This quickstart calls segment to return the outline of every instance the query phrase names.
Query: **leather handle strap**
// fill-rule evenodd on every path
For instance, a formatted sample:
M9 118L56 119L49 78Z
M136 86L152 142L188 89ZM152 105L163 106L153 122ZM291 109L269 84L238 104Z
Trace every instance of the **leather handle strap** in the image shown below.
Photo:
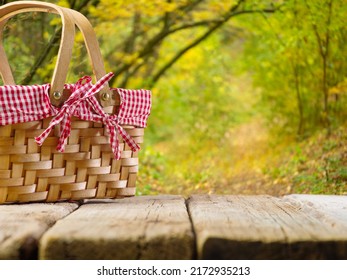
M70 60L71 60L75 34L75 24L72 16L63 8L53 4L44 2L34 1L17 1L4 5L0 7L0 73L4 83L10 85L16 84L15 83L2 43L3 30L6 23L10 18L20 13L32 11L37 11L49 13L55 13L60 15L62 19L62 36L56 64L51 83L51 96L54 92L58 92L62 93L66 79ZM55 98L51 98L54 104Z

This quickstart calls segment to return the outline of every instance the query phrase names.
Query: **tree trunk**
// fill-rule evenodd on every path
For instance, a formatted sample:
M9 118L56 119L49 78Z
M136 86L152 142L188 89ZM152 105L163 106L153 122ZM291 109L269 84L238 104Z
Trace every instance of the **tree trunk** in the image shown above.
M299 117L299 120L297 134L299 137L303 135L304 131L304 122L303 107L303 103L300 89L299 72L299 66L297 65L294 66L295 85L296 94Z

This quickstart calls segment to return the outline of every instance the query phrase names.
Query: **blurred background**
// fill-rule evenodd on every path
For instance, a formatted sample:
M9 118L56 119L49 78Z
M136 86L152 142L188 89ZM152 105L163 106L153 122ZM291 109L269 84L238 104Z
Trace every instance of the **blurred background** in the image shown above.
M140 153L140 169L137 186L138 194L178 194L187 195L199 193L238 194L262 194L281 195L289 193L347 194L347 133L345 128L347 111L347 31L346 24L347 4L345 0L182 0L72 0L68 1L47 1L78 10L89 18L97 34L107 70L116 73L111 86L133 89L142 88L151 89L153 93L153 107L145 133L145 142ZM18 84L40 84L50 82L59 45L61 22L58 16L41 13L28 13L16 16L7 23L4 36L4 44ZM82 36L78 33L67 82L76 82L80 76L92 74ZM1 6L12 1L0 1Z

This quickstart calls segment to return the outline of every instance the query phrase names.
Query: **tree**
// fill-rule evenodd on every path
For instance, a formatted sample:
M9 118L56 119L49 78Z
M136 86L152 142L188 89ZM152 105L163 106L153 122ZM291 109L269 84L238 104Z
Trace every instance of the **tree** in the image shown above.
M107 0L96 1L86 0L72 0L68 1L52 1L64 6L70 7L87 15L93 23L100 39L107 64L115 74L114 85L125 87L133 80L140 81L140 85L152 88L159 79L187 52L198 45L221 27L232 18L243 14L265 12L274 12L275 9L271 3L267 5L262 4L256 5L251 0L226 1L204 0L185 0L169 1L156 0L152 1L138 0L125 1ZM35 81L49 79L51 72L40 73L40 77L35 76L44 62L50 61L56 52L61 29L57 27L51 38L45 45L21 83L26 84ZM164 43L171 40L178 33L186 37L187 43L167 57L167 52L163 48ZM84 68L87 63L83 62L79 69ZM56 19L52 24L58 27ZM42 20L42 25L46 25L46 21Z
M347 74L345 59L346 53L345 41L346 35L346 27L344 21L344 15L347 10L347 6L344 1L336 0L315 1L311 0L302 1L292 0L285 2L274 14L263 14L263 17L253 17L245 20L250 36L246 49L246 53L249 57L245 60L248 65L253 61L259 61L253 67L255 83L263 89L264 105L271 108L269 112L269 121L291 128L296 124L299 137L321 127L326 128L328 133L331 129L331 123L339 117L341 121L344 117L340 115L333 116L342 108L332 111L333 106L332 99L329 94L329 89L344 81ZM247 64L244 69L250 70Z

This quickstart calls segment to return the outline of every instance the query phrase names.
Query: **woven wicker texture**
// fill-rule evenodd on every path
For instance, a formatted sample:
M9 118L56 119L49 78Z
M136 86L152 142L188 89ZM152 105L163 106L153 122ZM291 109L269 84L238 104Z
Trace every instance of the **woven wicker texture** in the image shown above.
M63 200L77 200L89 198L119 198L135 195L136 187L136 178L138 170L138 153L131 150L120 135L119 137L119 145L121 152L121 160L116 160L112 151L107 130L102 123L85 121L72 117L71 132L63 153L56 151L61 128L57 125L40 147L36 142L34 138L40 135L49 125L51 118L36 121L0 126L0 204L6 203L44 201L51 202ZM81 14L75 11L40 1L16 1L0 7L0 39L2 38L2 29L8 18L23 12L34 11L59 13L63 20L63 33L59 55L57 71L53 76L51 85L63 88L65 82L60 77L66 77L65 69L69 65L73 43L75 23L83 34L95 76L98 79L106 74L95 34L88 20ZM5 53L0 40L0 73L5 84L14 84L13 76ZM118 114L120 98L110 91L111 98L100 102L106 114ZM143 141L144 129L132 126L123 126L126 132L140 145ZM108 84L103 90L109 90ZM55 105L54 101L51 97L51 102Z
M13 202L45 201L50 202L61 200L76 200L88 198L117 198L135 195L136 179L138 168L138 161L137 152L133 153L120 137L121 159L115 161L103 124L73 119L71 135L68 140L64 154L55 150L59 138L53 135L58 131L54 130L41 147L36 144L34 137L43 132L50 122L50 118L44 120L0 127L0 203ZM143 143L144 128L124 127L137 143Z

